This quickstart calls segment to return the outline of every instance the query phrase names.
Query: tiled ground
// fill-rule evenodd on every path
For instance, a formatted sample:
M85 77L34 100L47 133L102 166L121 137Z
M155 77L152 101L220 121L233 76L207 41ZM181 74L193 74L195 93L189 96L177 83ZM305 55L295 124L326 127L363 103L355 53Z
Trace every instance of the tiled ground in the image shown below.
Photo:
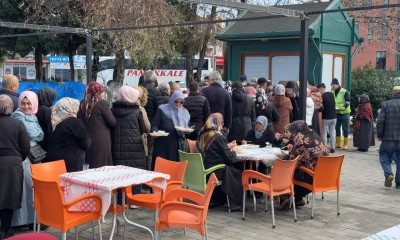
M310 205L306 205L297 211L298 217L298 223L293 222L293 211L275 211L276 221L276 229L271 229L272 222L270 210L266 215L263 210L263 204L258 204L256 214L252 209L252 202L249 198L247 209L246 220L242 221L240 212L230 214L223 208L210 209L208 216L208 227L209 239L292 239L361 239L381 231L400 224L400 208L399 202L400 190L396 190L394 186L388 189L383 186L384 178L378 159L377 147L371 147L368 153L361 153L350 147L349 151L337 151L337 154L346 154L342 170L341 181L341 216L336 216L336 192L327 192L323 201L320 194L317 194L316 203L315 218L310 220ZM131 219L152 228L154 224L154 214L144 209L129 210ZM184 235L181 229L163 231L162 235L163 239L200 239L200 235L190 230ZM114 239L149 239L149 233L130 226L127 229L127 237L115 236ZM106 221L103 225L103 237L108 239L111 227L111 217L107 216ZM91 230L86 230L80 234L80 239L92 239ZM49 229L46 231L60 237L60 232ZM68 234L68 239L74 239L74 234Z

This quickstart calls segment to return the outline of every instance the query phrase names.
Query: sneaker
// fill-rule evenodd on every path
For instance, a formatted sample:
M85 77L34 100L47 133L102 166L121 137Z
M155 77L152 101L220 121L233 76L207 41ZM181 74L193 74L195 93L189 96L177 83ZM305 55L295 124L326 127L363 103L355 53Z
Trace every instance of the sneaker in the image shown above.
M392 185L393 179L394 181L394 177L391 173L391 175L387 176L384 184L385 187L391 187Z

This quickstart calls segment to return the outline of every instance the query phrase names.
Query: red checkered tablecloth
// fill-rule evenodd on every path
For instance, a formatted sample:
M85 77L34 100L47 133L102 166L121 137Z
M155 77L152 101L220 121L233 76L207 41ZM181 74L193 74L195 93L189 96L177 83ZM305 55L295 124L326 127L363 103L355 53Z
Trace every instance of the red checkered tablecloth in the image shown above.
M152 181L151 185L165 189L166 185L166 181L171 177L166 174L134 168L126 166L105 166L98 168L77 172L66 173L59 176L61 180L61 185L64 186L64 200L67 202L83 195L95 193L101 197L103 205L102 208L102 214L105 215L111 203L112 190L122 188L132 185L145 183ZM74 210L87 211L94 211L96 207L94 200L85 200L76 206Z
M263 162L266 166L272 166L274 162L278 157L276 153L279 149L280 152L280 149L278 148L266 149L268 148L244 148L246 147L242 148L242 152L238 154L236 154L236 159L242 161L259 161Z

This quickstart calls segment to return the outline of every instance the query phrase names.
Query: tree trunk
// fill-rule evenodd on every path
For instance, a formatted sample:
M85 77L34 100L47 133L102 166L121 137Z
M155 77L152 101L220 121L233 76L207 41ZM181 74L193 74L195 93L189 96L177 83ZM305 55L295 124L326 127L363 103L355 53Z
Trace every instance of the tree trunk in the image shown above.
M43 53L44 47L42 43L41 42L37 42L37 45L35 49L35 63L36 77L36 81L41 82L43 81L43 61L42 63L43 57Z
M70 81L75 81L75 75L73 59L73 51L72 40L72 36L70 36L70 38L68 40L68 52L69 58L70 70L69 75Z
M224 81L227 81L228 79L228 69L229 71L228 62L228 49L227 42L223 42L223 47L224 63L223 76L222 76Z
M207 25L207 26L205 34L200 52L198 64L197 69L197 77L195 80L200 83L202 76L203 63L209 40L211 36L212 30L214 25L212 24ZM216 16L216 8L217 7L213 6L210 14L209 20L214 20Z
M98 56L97 51L93 51L93 56L92 73L93 79L97 79L97 74L99 71L99 54Z
M123 85L124 75L124 70L125 72L124 65L125 56L124 52L125 52L123 48L118 48L115 54L115 64L113 74L113 78L116 87L119 87Z
M195 54L194 51L194 40L195 26L190 26L189 31L188 37L186 43L187 48L186 61L186 83L188 87L189 83L193 81L193 58ZM197 4L187 4L187 8L189 12L188 17L188 21L195 21L196 19L197 8Z

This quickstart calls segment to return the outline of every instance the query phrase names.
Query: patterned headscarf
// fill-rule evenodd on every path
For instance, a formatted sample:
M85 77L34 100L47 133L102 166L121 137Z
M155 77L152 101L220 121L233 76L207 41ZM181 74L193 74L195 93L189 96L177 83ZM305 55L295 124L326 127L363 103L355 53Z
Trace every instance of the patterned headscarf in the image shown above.
M258 118L257 116L256 122L258 122L262 124L263 125L263 129L260 131L259 132L256 128L255 131L255 135L256 139L259 139L267 128L268 126L268 121L267 117L266 117L262 115L261 114Z
M273 92L274 90L274 95L277 96L284 96L285 94L285 87L281 84L279 84L275 86Z
M30 102L32 106L32 110L31 110L30 114L25 114L28 115L34 115L37 113L38 109L38 99L37 94L31 91L23 91L20 95L18 100L19 106L17 110L22 112L21 108L20 110L21 103L24 98L27 98Z
M306 122L302 120L297 120L299 121L295 121L289 124L285 127L287 131L289 131L292 135L296 135L301 132L308 131L309 129L309 128Z
M359 97L359 104L361 104L365 103L370 102L369 96L365 94L361 94Z
M88 121L89 118L92 110L96 103L101 99L101 95L104 91L104 87L100 84L94 81L89 83L85 90L85 95L83 103L81 105L81 110L82 110L85 121Z
M136 103L138 99L140 92L134 88L133 88L129 86L122 86L118 91L117 101L121 101L125 102Z
M38 90L37 94L39 102L39 105L44 105L48 107L51 107L53 102L55 99L57 95L57 92L53 89L49 87L44 87Z
M79 109L79 101L75 99L67 97L63 97L65 98L62 98L58 101L56 103L53 107L51 115L51 119L53 131L55 130L56 126L66 119L70 117L76 117L76 115Z
M13 111L14 105L11 98L7 95L3 94L1 95L0 96L0 116L9 116L11 115Z
M206 121L205 125L203 127L200 131L200 136L198 144L200 149L203 154L218 136L222 135L221 130L223 126L223 118L222 114L218 113L214 113L210 115Z

